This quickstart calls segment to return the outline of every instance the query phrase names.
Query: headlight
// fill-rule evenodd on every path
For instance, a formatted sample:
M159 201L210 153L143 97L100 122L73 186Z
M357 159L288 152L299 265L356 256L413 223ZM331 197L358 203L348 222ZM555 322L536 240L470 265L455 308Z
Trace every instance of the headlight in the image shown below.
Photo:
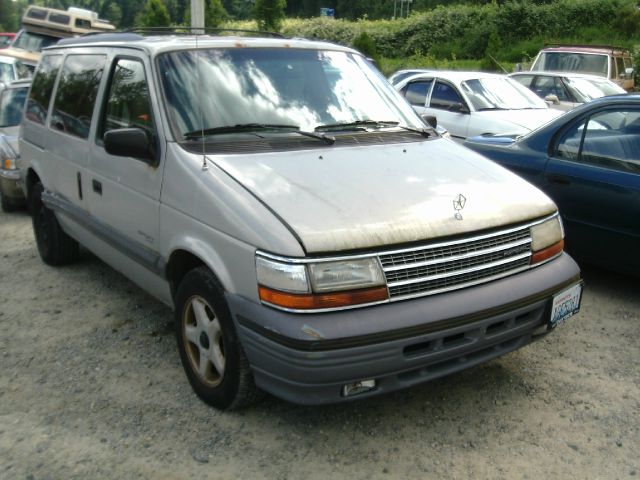
M256 257L257 280L259 284L273 288L277 290L301 293L306 293L310 292L305 265L288 264L271 260L261 257Z
M379 302L389 300L383 272L376 257L371 257L320 262L290 263L283 259L274 260L257 255L256 262L259 296L262 301L271 305L290 310L317 310L337 308Z
M531 264L536 264L554 257L563 251L564 245L564 233L559 214L555 216L541 223L531 226L530 230L531 234L532 242L531 246L533 254L531 260Z
M366 258L362 259L309 264L309 268L311 277L311 282L314 292L320 292L350 290L375 286L380 286L385 284L385 280L377 259L373 258Z
M0 158L1 162L0 167L5 170L16 170L16 159L18 158L18 154L14 150L8 142L4 136L0 136Z

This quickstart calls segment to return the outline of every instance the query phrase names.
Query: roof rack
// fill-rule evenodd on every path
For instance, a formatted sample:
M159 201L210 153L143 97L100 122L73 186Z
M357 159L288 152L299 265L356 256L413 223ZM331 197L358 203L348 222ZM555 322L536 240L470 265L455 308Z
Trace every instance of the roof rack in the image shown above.
M216 34L224 32L234 33L251 34L253 35L277 38L287 38L284 36L276 32L246 29L224 28L176 26L174 27L138 27L122 30L123 33L137 33L141 35L145 34L154 35L170 34L183 35L206 34Z
M628 51L629 49L625 47L619 46L606 45L592 44L574 44L552 43L545 43L543 47L568 47L591 48L598 48L614 50L619 50Z

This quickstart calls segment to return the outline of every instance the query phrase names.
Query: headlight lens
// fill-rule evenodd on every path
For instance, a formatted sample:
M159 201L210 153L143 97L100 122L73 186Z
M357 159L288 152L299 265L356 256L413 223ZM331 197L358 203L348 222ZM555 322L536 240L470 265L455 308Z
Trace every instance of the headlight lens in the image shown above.
M532 254L530 264L534 265L553 258L559 255L564 250L564 233L561 221L559 215L556 216L539 224L535 225L531 227L532 246Z
M339 291L365 288L384 285L385 281L383 274L378 262L374 257L354 260L309 264L312 288L314 292L320 292Z
M378 260L375 257L299 264L264 257L257 255L256 264L259 296L262 301L271 305L290 310L310 311L345 307L388 300L388 293L385 282L385 278Z
M271 288L282 291L301 293L308 293L310 290L305 265L284 263L261 257L256 257L257 280L259 284Z
M16 170L16 160L18 156L14 150L11 146L7 141L4 136L0 136L0 157L1 161L0 168L7 170Z
M563 228L559 217L557 214L556 216L539 224L535 225L531 227L532 249L535 252L555 244L562 240L564 236Z

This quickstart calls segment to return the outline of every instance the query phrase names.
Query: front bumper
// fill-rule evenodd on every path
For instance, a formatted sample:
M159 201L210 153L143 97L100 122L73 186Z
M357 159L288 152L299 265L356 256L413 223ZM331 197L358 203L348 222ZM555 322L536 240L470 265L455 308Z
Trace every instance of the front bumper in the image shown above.
M228 295L228 302L244 348L253 370L256 383L259 387L283 399L299 404L324 404L366 397L404 388L464 369L521 347L546 334L553 295L580 281L579 268L566 253L558 258L537 268L478 286L428 297L352 310L317 314L295 314L278 311L233 295ZM343 397L343 385L369 379L377 381L375 389L350 397Z
M24 193L22 187L22 182L20 172L19 170L10 170L0 169L0 193L10 199L16 201L24 201L25 199Z

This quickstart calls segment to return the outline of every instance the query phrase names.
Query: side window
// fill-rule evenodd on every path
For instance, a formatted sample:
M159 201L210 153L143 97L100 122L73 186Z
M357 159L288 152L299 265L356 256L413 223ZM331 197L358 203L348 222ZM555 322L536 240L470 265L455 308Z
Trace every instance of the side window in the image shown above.
M437 81L434 88L431 98L430 107L435 108L449 110L451 106L457 103L464 103L458 92L451 86L440 81Z
M104 133L110 130L122 128L143 128L152 138L156 137L148 86L143 65L140 61L129 59L117 59L113 71L111 82L108 88L107 101L98 138L102 139Z
M533 75L514 75L513 77L509 77L511 78L527 88L530 88L533 79Z
M539 76L536 82L534 91L539 97L543 99L549 95L556 95L560 101L569 101L568 97L565 91L560 78L549 76Z
M555 152L557 157L564 158L615 170L640 172L640 111L608 111L595 114L589 118L583 120L568 131L559 142Z
M90 126L96 98L106 58L104 55L68 55L63 67L54 103L54 107L50 124L52 128L84 139L88 138Z
M426 103L427 96L433 82L431 78L430 80L422 80L409 83L403 90L403 93L407 100L411 105L424 107Z
M58 55L54 56L44 56L40 62L38 70L33 80L25 112L25 118L33 122L44 125L46 120L47 113L52 93L61 62L63 56Z
M615 59L617 70L617 78L619 78L625 74L625 70L624 61L622 57L615 57Z

